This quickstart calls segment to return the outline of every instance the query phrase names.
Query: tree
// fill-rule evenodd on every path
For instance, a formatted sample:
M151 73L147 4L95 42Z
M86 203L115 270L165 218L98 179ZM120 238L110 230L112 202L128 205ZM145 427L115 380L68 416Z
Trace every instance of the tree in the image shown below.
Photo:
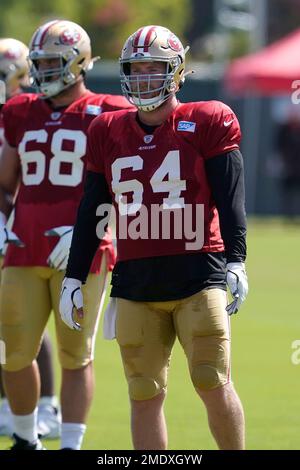
M191 16L190 0L69 0L63 1L57 0L8 0L1 0L0 33L1 37L13 37L28 44L33 33L38 26L49 20L57 18L67 19L78 23L86 29L91 38L94 56L100 54L103 59L115 59L119 56L121 48L126 38L133 32L141 26L149 24L161 24L171 29L184 41L183 35Z

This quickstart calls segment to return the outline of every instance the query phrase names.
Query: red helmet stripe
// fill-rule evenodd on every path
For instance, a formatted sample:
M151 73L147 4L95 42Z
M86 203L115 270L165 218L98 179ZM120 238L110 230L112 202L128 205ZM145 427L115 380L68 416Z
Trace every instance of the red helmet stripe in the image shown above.
M133 46L133 52L138 52L138 50L142 49L144 53L145 52L148 52L150 46L150 42L152 33L155 29L155 26L148 26L150 27L146 27L139 29L134 39Z
M139 44L139 40L142 32L144 28L140 28L134 38L133 45L133 52L137 52L138 50Z
M48 31L53 25L59 22L59 20L56 20L51 22L46 25L45 24L45 28L40 39L39 46L40 48L43 44L43 42Z
M154 25L153 27L150 28L147 33L146 36L144 43L144 52L148 52L150 44L150 41L152 33L155 29Z
M48 22L44 25L39 28L38 29L33 38L32 43L32 48L37 48L41 47L46 33L52 25L60 21L58 20L53 20L55 21Z
M32 43L32 48L37 47L38 43L37 42L37 38L39 35L41 27L40 29L39 27L33 38Z

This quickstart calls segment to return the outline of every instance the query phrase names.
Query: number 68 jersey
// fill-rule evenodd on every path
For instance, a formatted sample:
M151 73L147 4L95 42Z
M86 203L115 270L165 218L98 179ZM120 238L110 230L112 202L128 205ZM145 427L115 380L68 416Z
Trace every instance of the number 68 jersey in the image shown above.
M21 175L15 207L15 215L12 229L25 244L25 248L19 248L9 244L4 266L47 266L47 258L57 242L57 237L45 237L45 231L58 226L74 225L78 206L83 192L87 139L87 129L94 118L104 112L129 108L129 103L123 97L103 94L96 94L89 91L65 108L53 109L47 101L34 94L22 94L9 100L2 109L5 137L9 145L16 148L19 156ZM102 250L108 250L112 256L111 239L105 239L94 260L91 271L97 273Z

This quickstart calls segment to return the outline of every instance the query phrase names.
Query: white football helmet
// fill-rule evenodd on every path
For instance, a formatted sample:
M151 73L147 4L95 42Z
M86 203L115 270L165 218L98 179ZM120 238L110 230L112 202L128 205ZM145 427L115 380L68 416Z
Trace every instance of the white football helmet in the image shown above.
M120 65L121 85L122 91L126 98L139 109L146 111L151 111L155 109L168 99L170 95L175 93L180 89L184 82L185 54L188 48L185 50L181 42L168 28L152 25L143 27L130 36L126 41L122 50L120 61ZM166 69L164 74L136 75L131 75L131 64L135 62L155 62L153 61L165 62ZM162 83L158 88L152 88L151 85L154 81ZM151 98L146 98L145 95L157 92L156 96ZM145 89L139 85L148 81L148 89Z
M28 47L20 41L10 38L0 38L0 79L5 83L6 91L6 97L10 97L19 91L20 87L29 85L29 80L28 76L29 68L27 60L28 54Z
M83 76L88 70L92 69L94 61L98 58L91 58L91 45L89 36L83 28L75 23L64 20L55 20L47 23L38 28L31 40L29 48L29 58L32 64L31 66L30 75L37 90L43 94L45 98L55 96L71 86ZM49 68L45 70L39 70L39 59L59 59L59 66L55 68Z

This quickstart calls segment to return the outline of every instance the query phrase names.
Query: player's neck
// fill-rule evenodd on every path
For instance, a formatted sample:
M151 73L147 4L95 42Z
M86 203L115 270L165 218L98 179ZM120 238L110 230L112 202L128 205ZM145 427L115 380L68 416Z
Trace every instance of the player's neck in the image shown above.
M74 84L74 85L58 95L53 97L49 99L50 102L53 107L60 107L67 106L72 103L78 99L87 92L87 90L83 81L80 81Z
M166 121L173 112L178 104L177 98L174 94L173 96L169 98L166 102L155 110L149 112L145 112L141 110L138 110L138 115L141 122L147 125L152 126L157 126L161 124Z

